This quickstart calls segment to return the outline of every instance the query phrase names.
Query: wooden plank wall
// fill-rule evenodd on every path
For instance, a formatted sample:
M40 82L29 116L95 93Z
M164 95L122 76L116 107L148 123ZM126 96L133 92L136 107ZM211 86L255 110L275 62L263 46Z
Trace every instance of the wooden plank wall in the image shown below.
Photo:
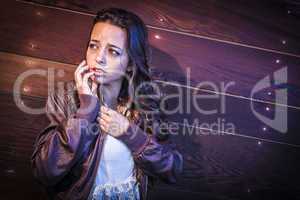
M184 172L180 181L175 185L157 184L150 192L150 199L300 199L299 175L300 163L300 126L298 122L300 118L300 26L299 16L282 1L245 1L239 0L205 1L149 1L119 0L105 1L101 0L53 1L40 0L32 1L12 1L6 0L0 8L1 23L0 28L0 153L1 199L46 199L45 193L33 179L30 167L30 158L35 138L48 122L44 114L30 115L22 111L14 100L13 91L14 84L19 76L30 69L37 69L55 73L55 82L72 80L75 67L83 58L93 16L101 7L117 6L136 12L146 23L149 29L149 37L153 53L151 65L156 79L162 90L168 94L180 94L193 97L200 94L213 94L211 87L196 87L199 82L209 81L220 88L222 83L234 83L223 93L216 91L217 98L197 99L198 105L205 110L217 108L217 113L208 115L199 112L192 106L190 111L176 112L169 115L169 120L181 128L174 138L184 156ZM32 76L23 82L21 89L23 104L37 108L44 106L48 90L46 77ZM254 115L251 104L258 113L272 119L277 109L287 113L287 132L283 133L265 124ZM272 77L274 72L287 67L287 82L280 85L273 85L252 95L251 91L260 80L267 76ZM220 128L217 132L192 124L195 120L209 124L220 122L225 126L232 122L235 128L233 133ZM181 102L176 99L169 99L170 107L182 104L185 108L193 103L186 98ZM287 100L281 96L276 96L276 91L287 88ZM225 99L225 112L222 112L221 98ZM190 73L191 81L187 86L187 77ZM64 76L58 76L59 70L64 71Z

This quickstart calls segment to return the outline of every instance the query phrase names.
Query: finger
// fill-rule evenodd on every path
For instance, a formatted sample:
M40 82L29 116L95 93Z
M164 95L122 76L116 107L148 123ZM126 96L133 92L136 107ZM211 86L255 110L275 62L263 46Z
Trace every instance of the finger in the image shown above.
M84 72L88 70L89 70L89 66L87 65L86 65L82 66L82 67L78 69L77 74L78 74L82 75L83 73Z
M107 131L106 127L100 124L100 126L101 130L107 132Z
M108 112L100 110L102 111L100 111L101 115L100 116L110 117L110 114Z
M100 108L102 113L109 115L111 115L112 114L114 110L113 110L106 106L101 106L101 108Z
M82 83L84 84L88 84L88 79L92 76L94 72L89 72L83 75Z
M82 68L86 63L86 61L84 59L77 67L75 71L75 75L76 74L78 70Z
M100 120L100 124L101 124L106 127L109 123L101 118Z
M100 112L100 113L99 117L104 119L108 121L111 120L111 116L110 115L106 113Z
M92 92L95 96L97 93L98 84L93 81L92 84Z
M86 64L86 60L85 59L78 65L81 66L82 66Z
M108 115L107 111L104 107L106 106L102 105L100 108L101 115L102 114Z
M75 78L79 81L83 80L82 79L82 76L83 72L87 71L89 68L86 64L85 66L83 66L80 68L78 70L75 74Z
M97 115L97 119L96 117L98 123L100 123L101 118L100 114L98 117Z
M98 123L100 123L101 116L100 118L100 116L96 116L98 117L96 118Z
M99 122L101 128L106 131L108 130L108 123L105 122L100 120L100 124Z
M110 122L111 121L111 117L108 115L102 115L104 114L100 115L100 119L102 119L106 121L106 122Z
M100 126L101 124L105 126L109 123L108 122L100 117L97 117L97 121L99 122Z
M82 74L86 71L88 70L88 66L85 66L83 67L78 71L77 72L75 75L75 80L77 84L82 84L83 80L83 75Z
M85 65L86 64L86 60L84 60L78 65L77 69L78 69Z

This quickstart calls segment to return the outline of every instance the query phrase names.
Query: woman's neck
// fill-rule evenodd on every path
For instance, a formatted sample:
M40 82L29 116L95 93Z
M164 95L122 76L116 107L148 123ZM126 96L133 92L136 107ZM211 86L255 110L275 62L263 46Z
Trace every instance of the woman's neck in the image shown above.
M120 80L116 81L114 81L108 84L103 84L100 88L99 86L99 91L98 91L100 95L103 95L103 99L105 104L109 107L113 109L116 109L117 104L117 100L120 92L122 81Z

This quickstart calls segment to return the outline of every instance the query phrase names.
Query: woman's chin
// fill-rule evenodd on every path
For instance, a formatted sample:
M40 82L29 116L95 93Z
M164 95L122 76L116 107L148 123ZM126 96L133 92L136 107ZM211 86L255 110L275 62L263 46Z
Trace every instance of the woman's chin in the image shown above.
M114 81L114 80L111 79L107 77L101 76L97 77L95 77L94 81L98 84L108 84Z
M107 80L102 76L97 76L99 77L95 77L94 80L97 84L103 84L107 83Z
M116 81L120 81L123 79L119 77L115 77L99 76L95 76L94 81L98 84L108 84Z

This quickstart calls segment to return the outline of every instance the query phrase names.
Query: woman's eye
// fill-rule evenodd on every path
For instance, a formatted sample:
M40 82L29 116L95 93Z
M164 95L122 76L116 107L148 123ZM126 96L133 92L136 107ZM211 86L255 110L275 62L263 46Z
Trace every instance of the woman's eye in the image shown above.
M115 56L119 56L121 54L117 51L112 49L110 50L111 54L113 54Z
M89 48L93 49L97 49L98 48L96 44L94 44L90 43L89 46Z

